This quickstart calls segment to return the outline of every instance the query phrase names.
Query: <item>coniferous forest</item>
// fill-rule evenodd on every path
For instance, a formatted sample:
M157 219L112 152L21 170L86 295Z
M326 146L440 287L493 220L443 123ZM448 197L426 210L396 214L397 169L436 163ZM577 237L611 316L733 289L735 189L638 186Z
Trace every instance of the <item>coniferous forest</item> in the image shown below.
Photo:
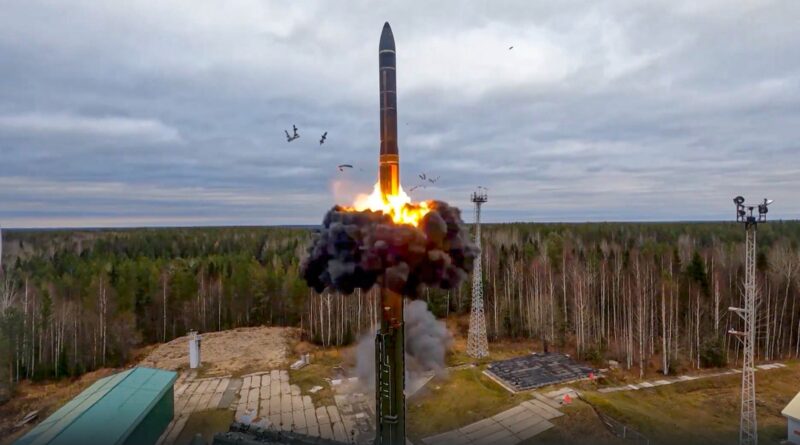
M256 325L301 326L308 340L327 346L349 344L372 325L376 308L374 291L345 296L313 293L299 275L299 265L314 231L312 227L233 227L102 230L4 230L0 284L0 399L9 398L15 381L71 377L101 367L123 365L137 346L168 341L193 329L204 332ZM528 339L574 353L588 361L616 360L634 372L675 372L680 369L734 365L739 358L738 342L725 332L739 327L739 319L727 309L742 304L744 228L734 223L614 223L550 224L514 223L483 226L482 257L486 317L489 339ZM757 266L759 296L757 357L760 361L800 357L800 222L775 221L759 227ZM438 317L469 314L471 287L470 281L451 291L425 290L420 293Z

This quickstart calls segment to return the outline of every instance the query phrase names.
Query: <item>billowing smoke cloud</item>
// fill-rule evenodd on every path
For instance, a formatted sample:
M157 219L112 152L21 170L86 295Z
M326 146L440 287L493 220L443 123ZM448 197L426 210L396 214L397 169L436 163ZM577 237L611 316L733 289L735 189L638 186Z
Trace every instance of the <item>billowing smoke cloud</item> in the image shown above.
M424 216L418 227L394 224L389 216L379 212L365 211L361 212L347 211L337 206L330 210L325 216L322 227L310 248L308 257L303 261L302 268L303 275L308 284L320 293L326 288L349 294L357 288L367 291L376 284L381 284L403 295L414 298L422 285L447 289L457 286L467 275L478 250L470 239L461 219L459 210L441 201L431 201L432 210Z
M445 355L452 342L452 337L444 322L440 321L428 310L426 302L422 300L407 301L404 306L405 336L406 388L411 388L413 380L417 377L430 372L439 372L445 368ZM358 344L356 353L357 366L356 371L358 379L372 387L375 383L375 339L373 334L368 334L361 338Z

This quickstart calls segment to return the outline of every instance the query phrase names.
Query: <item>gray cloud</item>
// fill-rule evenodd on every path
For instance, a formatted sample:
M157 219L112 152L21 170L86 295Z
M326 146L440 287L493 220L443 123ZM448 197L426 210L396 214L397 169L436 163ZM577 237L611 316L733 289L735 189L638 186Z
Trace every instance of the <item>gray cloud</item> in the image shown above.
M728 219L733 195L776 198L774 217L800 218L800 66L799 3L791 1L628 1L533 3L526 1L474 4L453 1L386 4L355 0L342 4L319 1L288 4L253 0L106 3L79 0L66 4L38 1L5 1L0 22L0 224L7 226L317 223L332 202L348 200L374 183L378 141L376 46L383 20L391 21L398 45L399 120L402 182L410 189L420 171L442 176L439 184L414 192L415 199L440 198L467 208L469 192L479 184L489 188L488 220ZM287 145L282 133L294 123L300 127L301 138ZM353 171L337 172L338 163L355 164ZM328 130L328 142L320 147L317 141Z

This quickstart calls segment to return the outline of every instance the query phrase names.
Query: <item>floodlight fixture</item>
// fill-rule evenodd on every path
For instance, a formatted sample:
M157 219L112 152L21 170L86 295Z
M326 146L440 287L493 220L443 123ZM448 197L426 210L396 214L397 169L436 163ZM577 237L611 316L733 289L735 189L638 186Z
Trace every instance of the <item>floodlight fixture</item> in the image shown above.
M756 206L744 206L745 200L742 196L736 196L733 201L736 207L736 220L743 223L747 226L753 225L754 226L758 223L768 222L766 216L768 212L768 206L775 201L774 200L766 199L761 203ZM757 214L754 213L757 209Z

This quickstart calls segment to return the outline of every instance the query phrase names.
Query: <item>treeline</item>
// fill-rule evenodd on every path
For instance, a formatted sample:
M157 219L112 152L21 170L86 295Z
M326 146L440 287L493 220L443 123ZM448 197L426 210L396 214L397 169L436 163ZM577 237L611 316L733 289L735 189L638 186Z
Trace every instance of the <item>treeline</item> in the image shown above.
M197 228L193 229L156 229L73 231L4 231L3 270L0 275L0 372L3 382L12 383L25 378L36 379L72 376L100 367L124 365L133 348L142 344L168 341L193 329L208 331L260 324L299 325L307 289L298 274L299 260L310 235L309 230L300 228Z
M642 373L649 369L667 373L680 369L718 366L739 361L739 342L726 332L742 328L738 317L727 308L742 305L744 227L734 223L599 223L595 224L517 224L487 225L483 230L483 282L487 328L490 341L502 338L532 339L549 348L569 351L599 364L610 358ZM776 221L760 226L758 233L757 278L759 292L757 350L760 359L768 360L800 356L800 250L800 222ZM349 342L375 318L375 292L348 298L358 304L343 304L337 294L312 295L308 303L307 330L318 343L337 344ZM446 292L431 289L422 294L436 315L465 314L470 310L471 283L467 282L461 288Z
M125 362L137 345L167 341L194 329L208 331L260 324L302 326L309 339L325 345L348 344L372 327L378 310L374 291L345 296L312 293L299 276L299 264L312 233L308 228L166 228L158 229L55 231L3 231L3 270L0 280L0 380L8 385L21 379L59 378ZM508 224L484 226L482 255L486 319L490 340L505 338L533 339L554 349L569 350L589 360L614 359L629 368L666 370L719 365L738 360L738 344L726 332L740 323L726 308L741 305L744 228L733 223L596 224ZM758 282L760 291L758 353L761 359L796 357L800 352L800 256L800 222L775 222L759 227ZM470 312L471 284L450 291L424 290L421 294L437 317Z

